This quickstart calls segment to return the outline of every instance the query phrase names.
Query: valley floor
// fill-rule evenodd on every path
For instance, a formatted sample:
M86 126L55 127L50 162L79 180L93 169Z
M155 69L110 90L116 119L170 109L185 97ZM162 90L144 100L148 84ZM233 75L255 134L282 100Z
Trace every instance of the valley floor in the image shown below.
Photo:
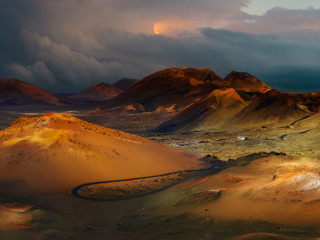
M285 126L277 125L264 126L233 132L213 130L209 131L196 131L169 133L157 133L150 131L171 117L175 113L158 113L127 115L106 114L102 115L89 115L86 110L59 109L39 109L33 112L31 107L24 111L17 109L0 109L0 131L21 116L37 116L49 111L63 112L92 123L132 133L175 147L199 154L208 161L219 160L226 162L226 169L218 173L214 172L199 176L160 192L142 197L116 201L93 201L76 198L68 192L51 195L22 195L15 189L16 183L0 183L0 240L36 239L40 240L59 239L116 239L174 239L206 240L216 239L320 239L320 215L319 208L320 196L318 190L320 183L320 163L319 132L317 127L318 115L302 119ZM22 202L36 207L30 210L19 212L15 209L4 208L6 202ZM238 139L243 136L245 140Z

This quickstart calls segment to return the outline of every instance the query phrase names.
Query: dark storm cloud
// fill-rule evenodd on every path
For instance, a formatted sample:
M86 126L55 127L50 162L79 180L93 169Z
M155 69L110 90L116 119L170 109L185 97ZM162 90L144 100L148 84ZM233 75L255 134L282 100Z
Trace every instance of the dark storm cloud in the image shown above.
M276 7L266 12L263 16L259 16L253 17L248 21L244 21L234 22L228 26L230 29L243 31L258 34L277 33L281 35L285 32L298 32L304 30L308 30L314 32L319 31L320 27L320 9L311 8L303 9L287 9L279 7Z
M174 66L207 67L225 76L230 70L247 71L260 77L270 85L283 89L301 89L307 91L319 90L318 71L320 47L317 43L318 35L314 28L306 28L306 21L290 16L296 12L275 10L261 17L248 15L239 11L249 1L229 0L202 0L198 1L184 0L169 1L141 0L134 1L124 0L112 0L108 1L98 0L89 1L81 0L54 1L20 0L0 0L0 28L1 34L0 43L0 73L4 76L19 78L54 91L79 90L99 81L112 82L122 77L141 78L155 71ZM271 26L273 18L279 17L284 12L292 19L296 19L297 25L296 33L289 33L296 37L281 36L277 27L273 33ZM153 35L153 26L157 23L161 24L163 35ZM232 31L198 27L218 25L229 27ZM268 35L256 32L262 26L269 30ZM308 44L300 36L302 31L307 31ZM253 33L259 33L259 35L237 32L237 28ZM318 20L312 13L312 24Z
M272 34L277 36L289 42L298 42L305 45L319 45L320 35L320 9L311 8L303 9L288 9L277 7L268 11L262 16L252 16L246 20L244 16L243 21L234 21L227 26L229 30L246 32L256 34Z
M194 1L188 0L163 1L145 0L130 1L126 0L111 0L107 1L99 0L88 1L80 0L53 1L23 0L0 0L0 29L1 33L0 46L0 69L1 75L19 78L31 82L48 89L66 90L71 89L79 90L98 81L114 81L124 76L141 78L146 74L161 69L170 65L170 60L166 63L157 60L163 49L158 49L153 43L147 57L140 54L146 52L144 44L154 40L153 31L153 26L156 22L172 20L176 21L190 19L184 26L189 27L195 19L204 18L210 19L212 15L216 15L217 20L223 18L223 14L230 16L236 13L240 8L244 6L247 0L219 0L215 1L207 0ZM130 49L137 45L139 54L135 56L130 53ZM122 48L128 50L128 55L116 51ZM120 46L123 42L128 46Z
M123 38L121 44L110 45L110 48L119 53L127 59L134 58L145 58L158 63L162 66L181 66L208 67L212 69L223 76L233 70L242 71L246 71L259 77L267 83L279 89L286 90L320 91L319 71L317 70L320 63L319 55L320 51L320 46L312 46L286 41L276 36L268 35L258 35L206 28L201 31L201 35L178 38L170 38L162 36L131 35Z

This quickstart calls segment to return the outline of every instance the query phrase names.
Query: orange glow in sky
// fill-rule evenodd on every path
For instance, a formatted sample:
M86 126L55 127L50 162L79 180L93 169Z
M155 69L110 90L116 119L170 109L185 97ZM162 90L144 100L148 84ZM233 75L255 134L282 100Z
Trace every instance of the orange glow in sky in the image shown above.
M160 33L158 24L154 24L153 31L154 29L154 34L159 35Z
M173 36L180 32L182 30L189 26L184 22L180 22L176 20L169 20L171 21L165 20L167 21L162 21L154 24L153 27L154 34L157 35L161 34L162 35L169 35Z

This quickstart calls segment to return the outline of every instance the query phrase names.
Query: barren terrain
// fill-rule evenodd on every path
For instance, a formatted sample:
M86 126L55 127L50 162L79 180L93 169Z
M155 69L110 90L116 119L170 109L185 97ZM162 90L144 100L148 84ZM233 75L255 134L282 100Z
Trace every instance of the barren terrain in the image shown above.
M317 147L318 127L318 115L299 120L290 125L263 126L238 132L234 131L194 131L170 133L156 133L145 131L155 128L158 123L170 115L157 113L126 115L107 115L93 116L80 111L67 112L91 122L110 126L115 129L125 130L162 143L198 154L206 159L207 165L219 159L226 163L219 173L210 172L179 183L181 176L177 174L170 177L149 179L110 185L89 186L80 193L93 198L103 198L120 199L115 201L95 201L76 198L70 194L71 188L77 184L70 184L69 189L56 194L45 193L36 196L21 190L26 188L22 182L16 181L2 182L1 195L5 207L13 203L30 204L32 207L17 211L3 207L0 215L2 230L0 239L105 239L106 235L113 239L316 239L320 236L319 221L317 209L318 200L317 185L320 181L318 174L320 170L318 162L319 151ZM43 113L11 113L2 118L3 126L7 125L20 115L37 116ZM172 184L178 184L162 191L132 199L121 199L129 196L142 195ZM99 180L116 180L122 177L111 177L107 174ZM284 153L282 155L266 154L271 151ZM146 171L141 176L148 176L153 171ZM244 136L247 140L241 141L237 137ZM91 182L83 179L78 184ZM267 152L259 154L252 153Z
M175 68L161 71L147 77L136 85L107 102L85 102L74 104L68 100L62 104L38 105L32 101L25 105L1 105L0 111L0 240L99 239L136 239L143 240L156 239L189 240L208 239L319 239L320 168L320 132L320 93L303 94L279 92L271 88L252 75L246 73L232 72L224 80L208 69Z

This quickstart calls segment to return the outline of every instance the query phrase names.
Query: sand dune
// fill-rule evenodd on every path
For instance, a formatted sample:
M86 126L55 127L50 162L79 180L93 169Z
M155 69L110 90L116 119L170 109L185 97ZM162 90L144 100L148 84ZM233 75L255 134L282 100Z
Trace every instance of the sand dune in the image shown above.
M136 177L164 173L176 170L199 167L199 162L197 156L133 135L87 123L76 118L62 114L48 113L41 117L31 118L22 117L0 132L0 157L1 181L14 181L22 183L24 189L40 192L65 191L77 185L88 182Z

